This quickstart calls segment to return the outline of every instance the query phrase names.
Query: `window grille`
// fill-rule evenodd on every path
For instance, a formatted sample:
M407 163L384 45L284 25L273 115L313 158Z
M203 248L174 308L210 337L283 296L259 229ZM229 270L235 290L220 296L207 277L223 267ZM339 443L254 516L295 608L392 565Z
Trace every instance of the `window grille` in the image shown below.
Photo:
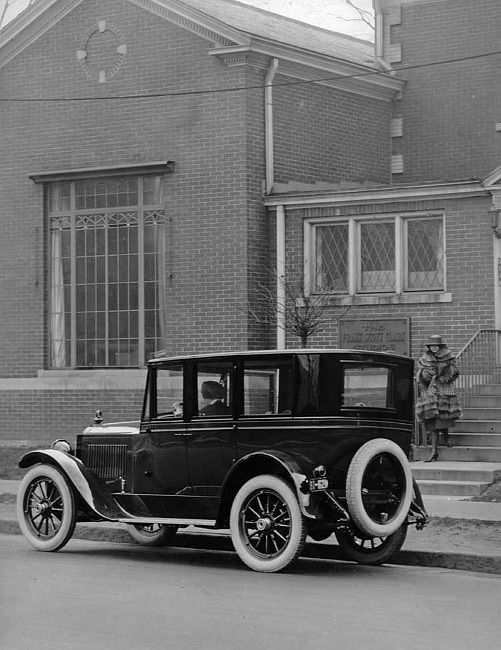
M50 367L141 367L155 350L162 347L164 309L165 213L161 206L161 177L127 177L55 183L48 185L48 197L50 232Z

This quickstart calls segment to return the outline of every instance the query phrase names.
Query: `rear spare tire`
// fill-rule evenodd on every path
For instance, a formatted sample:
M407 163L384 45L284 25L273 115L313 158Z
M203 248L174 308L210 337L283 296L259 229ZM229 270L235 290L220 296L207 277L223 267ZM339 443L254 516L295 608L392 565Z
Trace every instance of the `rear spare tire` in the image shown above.
M368 536L384 538L395 533L406 520L411 505L413 480L409 463L404 451L393 441L381 437L367 442L356 452L349 466L346 484L346 497L349 514L356 527Z

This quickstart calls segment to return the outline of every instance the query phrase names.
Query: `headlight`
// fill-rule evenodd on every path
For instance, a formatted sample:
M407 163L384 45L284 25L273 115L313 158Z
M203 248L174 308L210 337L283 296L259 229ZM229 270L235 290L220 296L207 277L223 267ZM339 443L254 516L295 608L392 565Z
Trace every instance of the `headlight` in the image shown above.
M58 439L52 444L52 448L56 450L68 453L72 453L72 451L71 446L69 442L63 439Z

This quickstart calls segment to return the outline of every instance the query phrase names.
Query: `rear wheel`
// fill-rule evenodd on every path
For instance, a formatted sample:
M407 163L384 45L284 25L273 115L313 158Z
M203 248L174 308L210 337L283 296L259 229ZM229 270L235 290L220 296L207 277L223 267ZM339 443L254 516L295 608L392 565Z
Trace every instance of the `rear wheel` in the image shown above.
M349 513L355 526L367 536L384 538L396 532L406 520L412 500L412 475L408 460L402 449L393 441L381 438L372 440L363 445L354 456L349 466L346 484L346 499Z
M136 542L142 545L149 546L156 546L169 545L172 541L177 533L178 527L174 525L167 525L152 523L154 524L137 524L129 526L129 533Z
M408 526L404 525L394 533L386 537L379 537L371 538L366 536L362 533L353 531L336 531L336 537L339 545L344 554L347 558L360 564L371 565L379 565L390 561L399 552L405 541L407 534Z
M307 532L306 524L295 493L283 479L272 475L260 475L246 482L237 494L232 505L230 516L230 526L232 539L235 550L243 562L253 570L261 572L277 572L289 565L300 555L304 546Z
M39 464L30 469L21 482L17 500L17 514L20 528L27 541L36 549L42 551L56 551L62 548L69 540L73 534L76 522L76 510L74 496L64 475L55 467L49 465Z

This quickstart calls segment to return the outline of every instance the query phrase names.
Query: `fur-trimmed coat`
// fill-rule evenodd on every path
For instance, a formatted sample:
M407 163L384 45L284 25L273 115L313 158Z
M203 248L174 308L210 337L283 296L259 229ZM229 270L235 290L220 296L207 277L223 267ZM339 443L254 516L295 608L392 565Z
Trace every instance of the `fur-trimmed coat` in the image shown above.
M425 420L435 417L452 422L463 416L454 385L459 373L455 357L447 347L440 347L435 354L428 350L419 358L417 376L419 395L417 406L417 414L420 419ZM436 397L438 404L438 415L432 415L430 408Z

